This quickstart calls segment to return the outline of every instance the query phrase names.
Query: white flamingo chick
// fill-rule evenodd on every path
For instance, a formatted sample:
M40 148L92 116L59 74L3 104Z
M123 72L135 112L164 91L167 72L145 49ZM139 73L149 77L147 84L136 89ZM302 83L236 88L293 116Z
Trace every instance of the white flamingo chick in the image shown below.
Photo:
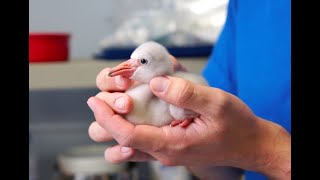
M144 43L135 49L131 55L130 59L112 68L108 74L111 77L119 75L136 81L137 82L124 93L128 94L132 98L133 102L133 111L123 116L129 121L137 125L141 124L157 126L158 127L171 124L172 127L180 123L180 126L184 127L191 123L193 118L194 118L200 115L190 110L184 109L168 103L155 96L150 89L149 84L152 79L157 76L170 75L175 76L189 80L195 83L199 83L207 86L207 82L200 76L192 73L180 71L175 71L174 63L170 57L170 55L166 48L160 44L152 41L148 42Z

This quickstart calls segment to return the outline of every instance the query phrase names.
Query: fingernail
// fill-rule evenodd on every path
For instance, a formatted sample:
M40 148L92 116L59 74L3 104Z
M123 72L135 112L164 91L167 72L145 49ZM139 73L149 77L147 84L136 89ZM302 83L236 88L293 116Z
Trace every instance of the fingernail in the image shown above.
M95 106L91 99L92 98L88 99L87 103L90 109L93 111L95 110Z
M121 110L125 109L125 101L124 97L118 97L115 102L115 106L119 109Z
M123 77L121 76L115 76L115 82L118 87L123 88L125 86L125 82Z
M158 77L154 78L151 82L151 86L154 91L159 92L164 92L167 88L169 83L169 79L164 77Z
M120 149L122 153L127 153L131 151L131 148L127 147L121 147L121 149Z

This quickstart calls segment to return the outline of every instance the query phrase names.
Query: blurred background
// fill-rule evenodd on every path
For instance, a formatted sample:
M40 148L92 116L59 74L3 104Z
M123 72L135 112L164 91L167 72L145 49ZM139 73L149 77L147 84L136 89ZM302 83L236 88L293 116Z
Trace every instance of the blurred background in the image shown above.
M95 86L95 77L103 68L114 66L129 57L134 48L145 41L152 40L159 42L167 47L170 53L177 57L186 67L189 71L200 74L211 52L225 22L226 14L227 0L161 0L157 1L143 0L97 0L93 1L81 0L29 0L29 131L30 135L29 148L30 179L46 180L51 179L160 179L194 179L184 167L165 167L158 164L146 163L113 165L104 161L103 150L114 143L95 143L88 136L88 127L94 119L92 113L86 103L87 99L100 91Z

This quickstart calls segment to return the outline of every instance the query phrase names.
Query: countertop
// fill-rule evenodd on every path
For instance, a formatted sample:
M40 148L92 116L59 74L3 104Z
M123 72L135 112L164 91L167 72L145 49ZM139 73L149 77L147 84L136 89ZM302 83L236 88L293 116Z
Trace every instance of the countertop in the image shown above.
M63 62L53 62L29 63L29 90L63 89L82 88L88 88L95 87L95 79L98 73L103 69L107 67L112 67L118 64L124 60L110 60L88 59L76 59ZM191 72L200 74L208 58L206 57L201 57L197 58L179 58L180 63L181 63Z

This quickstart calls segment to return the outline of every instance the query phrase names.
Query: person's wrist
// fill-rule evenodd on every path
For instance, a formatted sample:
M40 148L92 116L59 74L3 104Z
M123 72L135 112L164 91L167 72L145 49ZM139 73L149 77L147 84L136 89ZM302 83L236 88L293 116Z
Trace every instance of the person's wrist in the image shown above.
M254 157L250 158L254 161L249 163L251 164L247 170L252 170L263 174L267 176L272 180L276 180L291 179L291 136L284 128L279 125L269 121L256 117L259 123L259 127L257 132L256 147L250 147L256 149L255 153L253 153Z

